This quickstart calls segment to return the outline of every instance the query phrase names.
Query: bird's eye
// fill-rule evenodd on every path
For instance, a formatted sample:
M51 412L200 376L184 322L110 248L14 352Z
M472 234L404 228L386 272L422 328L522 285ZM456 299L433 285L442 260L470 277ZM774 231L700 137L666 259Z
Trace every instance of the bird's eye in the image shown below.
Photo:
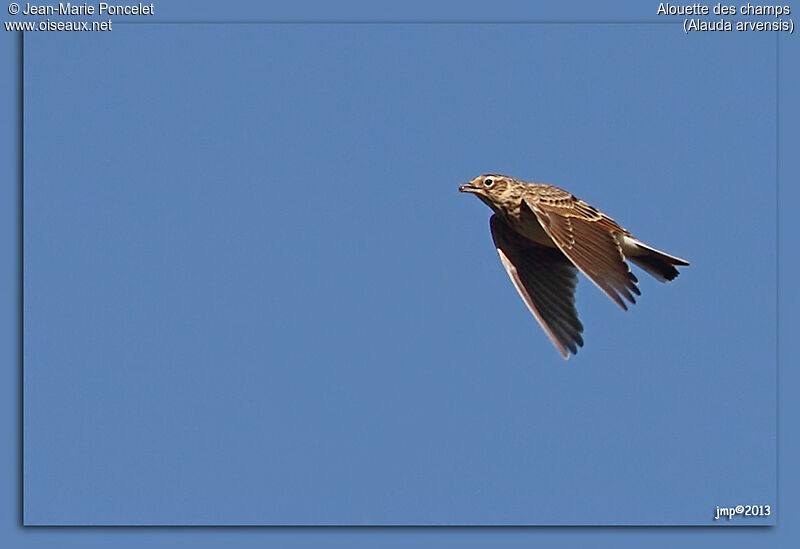
M494 184L494 180L491 178L486 178L483 182L484 186L488 188L493 186Z

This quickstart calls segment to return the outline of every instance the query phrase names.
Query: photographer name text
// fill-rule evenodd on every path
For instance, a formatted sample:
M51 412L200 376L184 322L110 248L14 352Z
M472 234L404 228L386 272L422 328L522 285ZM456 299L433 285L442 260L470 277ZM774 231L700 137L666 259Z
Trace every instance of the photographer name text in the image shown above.
M41 5L26 3L19 13L22 15L51 15L72 16L95 15L108 15L112 16L129 15L154 15L154 3L146 4L142 3L134 4L112 4L101 2L95 5L86 3L75 4L67 2L68 3L48 4L41 4Z

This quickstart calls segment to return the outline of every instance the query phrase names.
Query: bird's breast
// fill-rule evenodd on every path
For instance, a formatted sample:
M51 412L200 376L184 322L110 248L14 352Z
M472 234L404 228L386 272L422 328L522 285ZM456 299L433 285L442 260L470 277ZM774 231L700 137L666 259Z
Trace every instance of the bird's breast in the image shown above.
M539 244L555 248L556 246L552 239L548 236L535 214L527 208L517 207L507 212L506 217L508 224L517 232L526 238Z

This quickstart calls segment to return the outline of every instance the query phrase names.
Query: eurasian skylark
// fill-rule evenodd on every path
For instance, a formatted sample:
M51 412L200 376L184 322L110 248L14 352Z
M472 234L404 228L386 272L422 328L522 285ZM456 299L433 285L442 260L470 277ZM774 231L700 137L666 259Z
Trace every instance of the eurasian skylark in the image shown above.
M583 344L583 327L578 318L574 297L578 269L622 308L627 310L625 300L635 304L635 295L640 295L636 279L625 260L629 260L662 282L674 279L679 273L675 266L689 266L688 262L655 249L641 242L609 217L570 193L552 185L523 182L506 176L486 174L458 187L460 191L475 194L496 213L490 219L491 233L501 261L520 296L560 353L566 358Z

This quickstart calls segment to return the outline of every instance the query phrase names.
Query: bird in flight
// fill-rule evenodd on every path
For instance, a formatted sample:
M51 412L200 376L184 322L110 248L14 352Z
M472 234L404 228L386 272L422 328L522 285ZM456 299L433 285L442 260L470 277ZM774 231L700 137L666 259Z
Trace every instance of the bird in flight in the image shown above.
M565 360L583 344L583 327L578 318L574 297L578 269L623 309L627 310L626 302L635 303L635 295L640 295L637 281L625 260L629 260L662 282L673 280L679 273L675 266L689 266L687 261L660 251L643 243L605 214L566 191L552 185L524 182L503 175L487 174L459 186L459 191L474 194L494 211L490 221L491 234L502 264L522 299Z

